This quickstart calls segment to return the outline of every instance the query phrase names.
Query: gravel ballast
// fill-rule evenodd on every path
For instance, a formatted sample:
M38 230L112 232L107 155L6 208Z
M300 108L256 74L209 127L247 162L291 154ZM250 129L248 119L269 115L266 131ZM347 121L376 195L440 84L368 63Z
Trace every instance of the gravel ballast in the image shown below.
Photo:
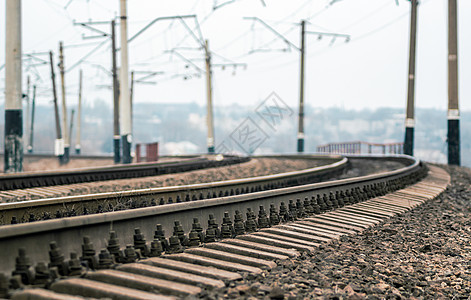
M312 168L332 163L332 160L312 159L298 159L276 158L258 157L244 163L228 166L186 172L180 173L146 177L82 183L50 187L23 189L25 190L6 191L0 194L0 203L13 202L68 196L120 191L127 190L186 185L253 177L260 176L269 175ZM349 170L338 178L340 179L360 176L398 169L405 166L401 163L392 161L365 160L351 159Z
M249 277L240 282L232 283L227 289L211 292L204 297L210 299L230 298L235 299L395 299L471 299L471 170L466 168L445 167L452 177L451 185L442 195L413 210L392 218L355 236L345 236L333 243L323 245L310 254L304 253L298 258L282 261L273 269L254 277Z
M244 163L216 168L212 168L173 174L136 178L113 180L66 185L60 186L60 190L54 187L37 188L25 189L19 192L20 196L12 196L9 192L0 194L0 202L13 202L55 197L79 195L94 193L113 192L126 190L185 185L243 178L275 174L286 172L306 169L332 163L332 160L309 159L289 159L267 158L254 158L249 161ZM38 189L41 193L35 193ZM44 193L48 193L45 197Z

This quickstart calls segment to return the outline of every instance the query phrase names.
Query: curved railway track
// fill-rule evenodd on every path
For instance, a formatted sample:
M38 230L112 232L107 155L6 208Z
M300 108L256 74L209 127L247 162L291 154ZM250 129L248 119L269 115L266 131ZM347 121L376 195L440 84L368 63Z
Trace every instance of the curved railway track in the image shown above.
M125 191L62 197L0 204L0 225L22 223L61 217L93 214L167 204L185 202L245 194L262 191L317 182L336 176L344 172L348 164L348 159L336 155L320 156L296 156L296 157L323 161L329 164L303 170L250 178L246 179L238 179L216 182L178 186L153 188ZM285 156L273 156L281 159ZM401 161L401 157L393 159Z
M252 193L218 197L151 207L4 226L0 227L0 242L5 252L0 258L0 272L8 273L15 269L12 284L16 286L21 279L28 284L40 283L51 285L50 290L30 289L16 294L17 299L41 299L53 297L57 299L70 299L71 295L100 298L105 297L116 299L163 299L201 294L205 288L220 288L230 281L240 279L243 273L256 274L276 266L276 262L295 256L345 234L354 234L391 216L406 211L441 193L450 181L447 173L436 167L423 165L420 161L404 156L394 158L408 163L404 168L384 173L319 183L311 183L256 191ZM52 278L58 273L68 279L56 281ZM33 260L37 275L32 274L29 258ZM86 272L80 262L93 269L104 269ZM63 253L80 253L82 255L71 254L70 259L64 257ZM45 262L49 262L52 271L48 273ZM6 279L0 276L1 288ZM191 229L189 234L182 229ZM200 242L206 242L202 248ZM11 258L17 256L16 262Z
M174 174L176 173L111 180L56 185L52 186L28 188L0 191L0 203L19 202L29 200L34 200L79 195L111 192L125 188L128 190L141 189L154 187L171 186L234 179L248 177L251 172L255 172L254 176L259 176L281 172L279 169L289 171L313 167L332 163L341 159L339 156L318 156L314 159L307 159L302 156L288 158L288 163L286 167L281 164L280 157L268 156L270 157L256 157L245 162L227 165L220 169L218 167L206 168L185 172L179 172L178 176ZM185 159L182 157L167 157L167 162ZM134 166L138 168L142 165L138 164ZM133 165L128 167L133 170ZM271 164L272 160L274 163L273 167Z
M0 191L6 191L16 189L23 189L37 187L43 187L88 182L141 177L183 172L194 170L223 166L245 162L251 159L249 157L229 156L231 155L219 156L203 156L183 158L178 161L150 163L138 163L134 164L105 166L93 168L87 168L41 172L29 172L14 174L8 174L0 175Z

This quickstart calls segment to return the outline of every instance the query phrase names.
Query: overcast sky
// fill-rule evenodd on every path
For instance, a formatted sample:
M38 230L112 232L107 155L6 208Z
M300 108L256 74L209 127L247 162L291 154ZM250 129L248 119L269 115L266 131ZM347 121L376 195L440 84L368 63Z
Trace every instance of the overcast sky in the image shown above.
M314 35L306 35L306 104L316 107L374 108L381 107L406 107L410 1L396 0L340 0L331 5L332 0L264 0L215 1L211 0L174 1L128 0L129 38L155 18L164 16L196 14L204 38L209 40L214 64L246 63L248 68L218 67L213 68L214 102L217 107L236 103L253 106L274 91L291 106L297 106L299 95L299 52L292 47L286 51L288 45L260 24L242 18L254 16L258 17L283 34L295 45L300 44L300 19L309 19L307 30L352 35L349 44L341 38L335 40L325 37L320 40ZM110 68L110 43L104 39L82 39L82 35L94 35L94 33L73 25L73 21L108 21L119 14L119 0L59 0L23 0L23 53L53 51L57 54L59 40L64 41L65 46L92 43L86 47L66 48L67 90L69 103L77 103L78 69L83 68L85 85L84 96L88 104L99 98L111 103L110 77L107 73ZM198 68L204 69L203 53L196 41L179 20L158 22L129 44L131 71L161 71L165 73L150 79L157 85L135 84L135 102L194 102L205 106L206 96L204 73L198 78ZM416 107L447 109L447 0L422 0L419 6L416 87ZM459 52L460 108L471 111L471 0L459 0ZM31 60L25 60L25 78L29 74L38 88L40 103L48 103L51 99L49 67L45 65L32 65ZM0 23L0 67L5 62L5 1L1 1L0 12L2 19ZM185 57L192 60L196 66L189 65L177 56L165 52L176 47L196 48L177 50ZM102 41L104 45L81 65L70 69L80 59ZM0 102L4 101L4 68L0 73ZM187 19L187 26L195 28L194 20ZM110 25L96 27L109 33ZM39 59L49 59L38 54Z

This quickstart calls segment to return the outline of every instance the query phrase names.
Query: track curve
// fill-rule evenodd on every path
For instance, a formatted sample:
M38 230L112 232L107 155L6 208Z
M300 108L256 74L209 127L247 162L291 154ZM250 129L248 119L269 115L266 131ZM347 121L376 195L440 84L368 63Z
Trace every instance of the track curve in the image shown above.
M34 187L43 187L67 184L109 180L141 177L183 172L207 168L230 165L249 161L250 157L233 156L229 155L221 156L216 155L212 156L198 156L186 158L182 157L180 161L149 163L139 163L124 165L120 164L116 165L91 168L86 168L40 172L28 172L12 174L0 174L0 191L6 191L16 189L22 189Z
M348 159L337 155L329 155L325 156L314 155L310 156L292 156L301 159L323 160L331 163L320 166L302 170L249 178L228 180L224 181L169 187L162 187L123 191L45 199L0 204L0 224L23 223L32 220L41 220L64 216L72 216L106 212L175 203L186 202L245 194L266 190L271 190L279 188L299 185L321 181L343 173L348 166ZM282 159L287 156L271 156Z
M276 207L291 200L300 199L301 205L305 203L320 206L324 203L334 202L334 207L360 202L379 195L383 195L411 184L424 177L427 171L426 167L417 159L405 156L397 156L388 158L408 161L409 165L401 169L368 176L295 186L244 194L150 207L121 211L28 223L4 226L0 227L0 243L5 246L5 253L0 258L0 272L10 270L15 266L10 258L15 256L18 248L23 247L37 250L33 253L29 254L34 262L46 261L50 241L55 240L65 253L80 252L81 244L76 242L81 240L83 236L93 237L93 243L98 249L106 248L107 243L106 238L110 230L118 231L125 244L132 243L135 228L141 228L142 234L149 237L153 234L155 224L160 223L166 232L171 232L174 221L179 220L182 228L191 228L195 218L199 219L203 225L208 221L208 215L212 214L220 220L226 213L230 216L234 215L236 211L243 212L249 209L254 213L261 206L268 208L272 203Z

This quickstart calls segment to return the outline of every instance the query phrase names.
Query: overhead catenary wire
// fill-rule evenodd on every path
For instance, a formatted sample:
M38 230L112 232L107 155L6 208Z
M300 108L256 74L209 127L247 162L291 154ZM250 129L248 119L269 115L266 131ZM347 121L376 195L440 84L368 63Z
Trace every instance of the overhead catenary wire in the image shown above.
M196 19L197 23L194 29L192 30L198 29L201 33L201 28L200 30L201 25L205 23L214 12L214 10L209 13L209 14L205 16L201 22L198 22ZM186 39L190 34L188 32L176 45L176 47L180 46ZM201 39L204 40L204 38Z
M311 51L308 51L311 53L306 53L310 56L312 55L316 55L325 51L330 51L328 50L332 48L325 47L316 51L317 50L313 51L315 49L310 49ZM101 52L100 51L104 49L105 49L106 45L103 47L88 58L86 60L90 59L99 60L96 58L98 58ZM157 51L154 51L154 52L144 53L147 54L153 54L155 53L156 56L160 56L161 54L162 53L157 53ZM76 4L75 2L71 7L71 13L72 11L72 6L75 8L75 5L78 5L78 2L81 2L79 1L78 0ZM155 61L156 64L158 64L160 59L157 57ZM294 27L290 28L291 32L297 28L293 26ZM143 61L142 57L136 57L141 60L141 62ZM356 42L358 38L356 38L352 41L355 42ZM192 26L192 25L188 23L186 24L189 24L191 28ZM232 58L232 56L227 56L230 58ZM337 3L340 5L343 3ZM32 69L35 66L31 66ZM223 52L222 54L227 54ZM168 45L171 46L172 46L172 44ZM41 70L39 65L38 69L39 68ZM303 4L305 3L303 0ZM394 3L394 1L391 2ZM204 26L203 29L205 29ZM381 31L381 29L378 30ZM240 35L243 36L243 34ZM94 2L93 0L92 3ZM56 2L58 2L57 0ZM64 2L66 2L65 0ZM387 7L386 5L385 7ZM373 9L372 11L374 11ZM362 36L361 38L363 38ZM324 45L323 43L322 45ZM220 50L219 48L218 50ZM277 63L276 61L275 63ZM93 8L93 5L92 6ZM196 32L195 33L196 35ZM276 42L276 39L275 40ZM140 43L140 40L139 41ZM132 43L131 44L132 46ZM214 54L214 51L213 52ZM134 66L134 63L133 64Z
M168 50L167 53L174 54L176 55L184 61L188 63L194 67L198 72L202 73L206 72L204 70L197 65L190 59L187 58L178 52L174 50Z
M195 15L179 15L175 16L171 16L161 17L156 18L149 23L140 30L130 38L128 40L129 43L135 39L139 36L145 31L157 22L162 20L179 19L189 32L189 34L193 36L197 42L201 45L203 45L202 38L202 34L198 27L199 35L200 35L199 39L195 36L193 32L184 21L184 19L189 18L193 18L197 23L197 16Z
M96 45L96 47L86 54L81 58L71 65L72 66L65 71L68 72L72 70L84 62L93 55L101 53L104 51L103 47L106 43L106 40L97 44L93 43L72 43L71 45L67 45L63 48L76 48ZM73 1L68 2L65 7L61 4L56 1L48 0L43 0L49 7L62 16L67 18L72 24L74 21L69 12L65 12L69 6ZM195 25L193 31L192 30L185 21L181 19L181 24L189 31L189 36L193 36L193 38L201 44L201 40L203 39L203 34L202 34L200 25L197 19L195 19ZM227 61L233 61L219 54L214 54ZM209 18L212 13L211 13L205 17L204 20L205 21ZM104 36L106 34L102 32L97 32ZM35 76L40 76L38 71ZM171 27L174 21L168 26ZM31 66L31 68L35 68L35 66ZM63 30L62 28L58 33ZM95 1L92 2L95 3Z
M370 36L387 28L395 24L401 20L409 15L409 12L405 12L407 13L402 14L394 19L374 29L359 36L354 39L356 41L358 41Z
M388 7L392 5L391 1L387 0L384 4L375 9L371 11L367 14L359 18L355 21L341 28L340 31L345 31L354 27L357 25L362 23L367 20L373 16L374 16L379 12Z
M241 39L251 33L252 29L250 28L239 35L233 39L217 49L216 51L221 51L233 45L233 44Z
M284 41L287 45L296 49L299 50L300 48L287 39L287 38L276 30L261 19L257 17L244 17L244 19L257 21L258 22L265 26L266 28L274 34L280 39Z
M264 48L269 46L279 40L278 38L275 38L270 41L260 46L257 51L253 50L256 48L251 49L247 54L243 56L249 55L255 52L259 52L276 51L282 51L286 52L288 50L287 48L275 49L264 49ZM287 30L283 32L283 35L286 35L290 33L296 29L296 26L292 26Z
M253 31L253 24L251 28L217 50L219 51L228 47L252 31ZM333 5L326 5L323 9L306 18L306 22L307 21L323 13L329 9ZM262 48L269 46L278 40L278 38L275 38L259 47L260 49L255 52L266 52L270 49L262 50ZM288 30L284 31L282 35L286 35L295 30L300 23L295 23L296 26L291 26ZM292 13L280 21L275 21L274 24L278 24L285 21L296 13ZM237 57L239 59L247 56L253 53L253 49L248 52ZM273 51L286 51L286 49L274 49ZM319 27L323 30L330 31L325 28ZM305 5L301 5L303 8ZM304 3L307 4L309 1Z
M359 35L353 35L349 43L350 44L358 42L384 30L389 27L395 24L401 20L408 16L409 12L406 12L393 19L371 30ZM336 48L345 46L348 44L342 43L338 43L333 46L321 49L307 54L307 58L319 56L329 51L334 47ZM271 64L270 67L264 70L260 72L270 72L273 70L278 69L297 62L297 59L293 59L288 61L281 63L275 65ZM277 59L273 58L269 58L265 60L260 60L255 63L251 63L252 66L257 66L262 65L267 62L271 62ZM424 0L420 2L422 6L425 4L430 2L430 0ZM241 57L244 57L251 54L242 54ZM277 58L282 56L281 53Z
M143 28L135 34L135 35L128 39L128 42L132 41L140 35L158 21L161 20L172 20L172 23L168 26L172 26L173 20L178 19L179 19L184 26L193 36L195 40L201 44L202 33L201 32L198 27L198 33L200 37L199 38L193 33L184 20L184 18L196 18L196 16L194 15L182 15L184 16L179 16L161 17L154 19L148 24ZM83 63L86 59L100 48L104 42L100 44L94 49L86 55L80 60L75 64L72 66L75 67L81 63ZM104 32L100 31L98 32L105 36L107 34ZM96 29L92 28L94 31L98 31ZM197 19L196 22L197 24ZM89 27L88 25L87 28Z
M105 39L105 40L98 44L96 47L86 54L70 67L65 71L67 73L74 69L74 68L78 66L89 57L94 53L100 49L101 47L109 42L109 39Z
M299 12L305 7L312 2L311 0L307 0L291 13L286 16L282 19L278 21L275 22L275 24L279 24L289 19L294 16Z

